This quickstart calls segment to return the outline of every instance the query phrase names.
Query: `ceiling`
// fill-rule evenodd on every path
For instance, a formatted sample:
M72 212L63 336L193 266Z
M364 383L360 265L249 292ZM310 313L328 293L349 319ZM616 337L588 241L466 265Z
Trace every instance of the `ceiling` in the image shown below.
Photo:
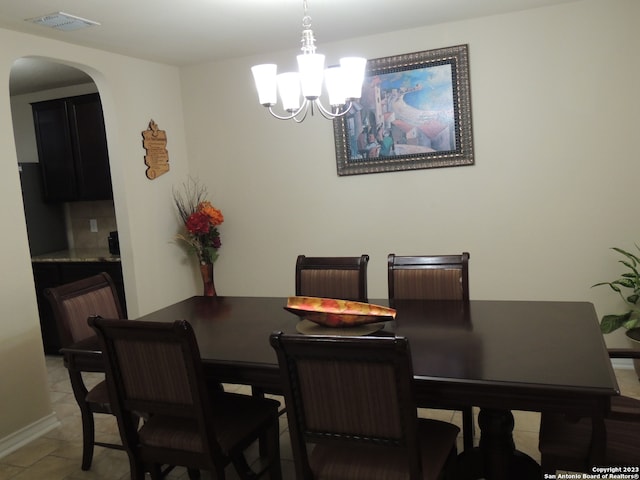
M179 66L297 48L300 40L303 0L24 0L0 0L0 27L140 58ZM323 43L380 33L571 2L577 0L307 0L313 28L319 48ZM95 26L73 31L61 31L26 21L56 12L63 12L100 23ZM26 69L28 78L35 62L25 62L12 76L12 95L25 81L20 71ZM52 78L42 65L38 85L48 78L55 80L70 73L60 67Z

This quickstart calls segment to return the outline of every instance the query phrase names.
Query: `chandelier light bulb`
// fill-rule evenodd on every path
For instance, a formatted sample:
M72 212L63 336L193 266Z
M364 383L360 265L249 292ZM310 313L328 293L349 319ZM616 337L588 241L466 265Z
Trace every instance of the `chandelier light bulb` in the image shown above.
M259 103L265 106L271 106L277 104L277 93L276 89L277 83L276 81L277 65L273 64L264 64L260 65L256 65L251 68L258 93Z
M320 54L312 53L314 54L302 54L297 56L298 67L300 75L300 81L303 96L309 100L314 100L319 97L322 91L322 86L325 56Z
M352 99L358 99L361 97L362 85L364 81L366 62L366 58L356 57L346 57L339 60L343 73L343 75L345 98Z
M325 70L325 83L329 98L329 103L332 107L336 107L345 104L347 98L344 87L345 81L344 75L345 71L342 67L331 67Z
M278 90L282 103L283 109L289 112L293 112L300 108L300 75L296 72L288 72L277 75Z

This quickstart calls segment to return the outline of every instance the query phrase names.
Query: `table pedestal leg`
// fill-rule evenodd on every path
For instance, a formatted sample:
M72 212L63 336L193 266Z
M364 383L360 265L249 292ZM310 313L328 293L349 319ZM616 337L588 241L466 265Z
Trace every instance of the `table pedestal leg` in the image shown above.
M469 451L462 452L459 457L460 478L466 479L511 480L516 478L520 480L540 480L542 476L540 466L529 456L516 450L512 434L514 426L514 419L512 413L508 410L501 410L481 409L478 420L481 431L481 437L479 446Z

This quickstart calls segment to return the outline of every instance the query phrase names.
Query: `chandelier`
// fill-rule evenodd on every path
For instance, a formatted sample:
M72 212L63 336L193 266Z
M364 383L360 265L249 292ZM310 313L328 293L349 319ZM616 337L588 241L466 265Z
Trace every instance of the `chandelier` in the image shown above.
M331 119L343 116L350 111L353 101L360 98L367 59L358 57L347 57L340 59L340 65L324 69L325 56L316 52L315 40L311 26L311 18L308 14L307 0L303 0L304 15L302 22L302 54L297 56L298 72L289 72L277 74L277 64L264 64L253 66L252 71L260 103L267 108L274 117L283 120L293 120L299 123L305 119L309 110L313 116L316 109L324 118ZM326 86L330 106L326 107L320 102L323 80ZM275 112L273 108L277 102L277 93L279 93L283 109L286 113L281 115Z

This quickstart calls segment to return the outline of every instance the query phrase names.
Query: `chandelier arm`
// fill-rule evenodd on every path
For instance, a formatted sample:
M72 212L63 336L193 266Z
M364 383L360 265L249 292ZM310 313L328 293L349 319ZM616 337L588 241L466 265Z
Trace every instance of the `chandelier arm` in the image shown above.
M310 102L306 99L305 99L302 106L298 110L293 118L293 119L296 123L300 123L305 120L306 117L309 110ZM302 112L302 116L303 117L299 118L298 117Z
M288 115L281 115L277 113L273 110L273 105L268 105L268 110L271 115L276 118L280 120L289 120L293 119L297 121L297 122L301 122L306 116L307 111L309 102L305 99L304 103L296 110ZM298 121L297 118L302 112L304 114L302 120Z
M344 105L348 105L345 110L337 115L339 117L341 117L345 115L351 111L352 107L354 102L350 100Z
M320 101L320 99L316 99L314 102L323 117L330 120L341 117L345 115L350 111L353 104L353 101L348 101L348 103L343 106L344 110L338 109L335 113L325 108Z
M294 122L298 123L302 123L305 119L307 117L308 109L308 108L304 110L303 115L301 118L295 117L293 117Z

